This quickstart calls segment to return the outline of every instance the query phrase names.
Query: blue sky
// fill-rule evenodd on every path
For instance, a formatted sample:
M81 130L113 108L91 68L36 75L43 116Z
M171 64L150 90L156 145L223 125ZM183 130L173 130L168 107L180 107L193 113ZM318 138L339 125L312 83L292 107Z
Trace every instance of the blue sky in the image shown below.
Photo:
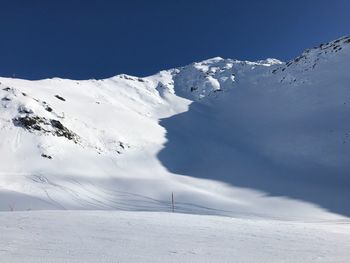
M229 0L202 1L188 0L167 1L147 0L142 1L74 0L0 0L1 11L0 34L0 76L13 76L31 79L47 78L56 76L66 78L83 79L108 77L121 73L142 76L153 74L159 70L187 64L216 56L246 60L256 60L271 57L287 60L296 56L305 49L350 33L350 0L335 0L331 1L321 0L243 0L239 1Z

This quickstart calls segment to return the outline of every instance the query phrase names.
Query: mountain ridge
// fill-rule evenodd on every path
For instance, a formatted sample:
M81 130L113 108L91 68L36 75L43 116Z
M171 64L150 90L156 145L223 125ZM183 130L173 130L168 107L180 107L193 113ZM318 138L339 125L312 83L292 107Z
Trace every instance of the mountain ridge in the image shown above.
M173 69L162 71L152 76L141 78L123 74L100 80L70 80L57 78L34 81L0 78L0 137L0 153L2 157L0 181L1 210L8 210L15 202L16 209L109 209L167 211L169 207L169 193L176 192L179 212L230 215L260 215L276 217L331 218L349 214L343 203L348 195L342 190L334 198L327 200L339 185L348 186L349 181L344 174L348 167L348 153L349 129L346 125L346 117L349 113L350 97L346 84L348 80L346 69L350 62L349 37L344 37L305 52L295 59L286 63L273 59L253 62L214 58ZM251 174L264 174L268 180L263 182ZM275 174L287 171L288 177L276 179ZM331 94L330 82L337 86L337 94ZM335 173L336 182L332 182L326 171ZM317 176L306 177L308 172L321 174L317 183ZM312 198L306 193L309 188L316 196ZM300 187L300 191L288 189L292 186Z

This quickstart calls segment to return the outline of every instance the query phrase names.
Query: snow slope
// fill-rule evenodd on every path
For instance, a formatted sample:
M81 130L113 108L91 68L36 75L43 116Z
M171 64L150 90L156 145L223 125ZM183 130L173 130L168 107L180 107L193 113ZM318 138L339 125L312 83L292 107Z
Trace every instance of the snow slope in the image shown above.
M348 206L350 179L347 173L350 169L349 127L350 102L349 75L350 57L349 38L343 38L305 52L293 61L284 63L275 59L253 62L216 58L174 69L163 71L153 76L142 78L125 75L119 75L108 79L76 81L55 78L35 81L6 78L0 78L0 210L67 209L139 210L144 211L170 211L170 195L174 192L177 212L290 219L339 219L350 214Z
M234 89L206 103L193 103L188 111L165 119L160 123L167 129L167 143L159 154L159 159L171 172L183 174L198 178L212 178L236 186L259 190L274 196L285 196L319 205L333 212L350 216L350 209L346 202L350 197L350 136L350 73L350 38L343 38L306 51L299 57L287 63L268 67L245 65L249 69L237 74L236 83L230 86Z
M333 222L301 222L255 219L246 219L209 216L204 216L151 212L81 211L33 211L27 212L0 213L0 257L2 262L18 262L22 263L39 262L144 262L244 262L349 262L350 234L349 224L341 221Z

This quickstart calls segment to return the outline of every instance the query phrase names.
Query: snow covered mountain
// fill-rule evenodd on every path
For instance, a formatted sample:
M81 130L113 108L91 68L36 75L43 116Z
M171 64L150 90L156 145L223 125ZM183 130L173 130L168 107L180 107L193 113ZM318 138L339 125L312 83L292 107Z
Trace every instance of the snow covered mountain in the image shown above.
M350 209L347 203L350 197L350 136L350 37L344 37L308 50L295 59L286 63L273 59L254 62L215 58L174 69L162 71L150 77L141 78L125 75L119 75L108 79L79 81L55 78L35 81L0 77L0 210L52 209L101 209L170 211L170 196L174 193L176 211L188 213L314 219L332 219L350 215Z

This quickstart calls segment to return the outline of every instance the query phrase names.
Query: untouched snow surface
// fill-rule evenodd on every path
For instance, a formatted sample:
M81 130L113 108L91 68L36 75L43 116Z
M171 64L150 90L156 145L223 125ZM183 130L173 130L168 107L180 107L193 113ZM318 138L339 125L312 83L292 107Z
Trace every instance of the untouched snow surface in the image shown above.
M174 69L159 72L153 76L142 78L125 75L119 75L108 79L76 81L57 78L33 81L0 77L0 211L49 209L171 211L170 196L174 192L176 212L236 216L252 216L269 218L309 220L338 220L350 215L349 201L350 197L350 126L349 122L350 110L350 39L345 37L306 51L300 57L286 63L271 59L254 62L215 58Z
M32 212L6 212L0 213L0 254L1 262L35 263L40 262L56 263L61 262L195 262L238 262L242 263L253 262L326 262L350 262L350 228L349 222L341 221L326 221L300 222L243 218L235 218L150 212L59 211L45 212L34 211Z

